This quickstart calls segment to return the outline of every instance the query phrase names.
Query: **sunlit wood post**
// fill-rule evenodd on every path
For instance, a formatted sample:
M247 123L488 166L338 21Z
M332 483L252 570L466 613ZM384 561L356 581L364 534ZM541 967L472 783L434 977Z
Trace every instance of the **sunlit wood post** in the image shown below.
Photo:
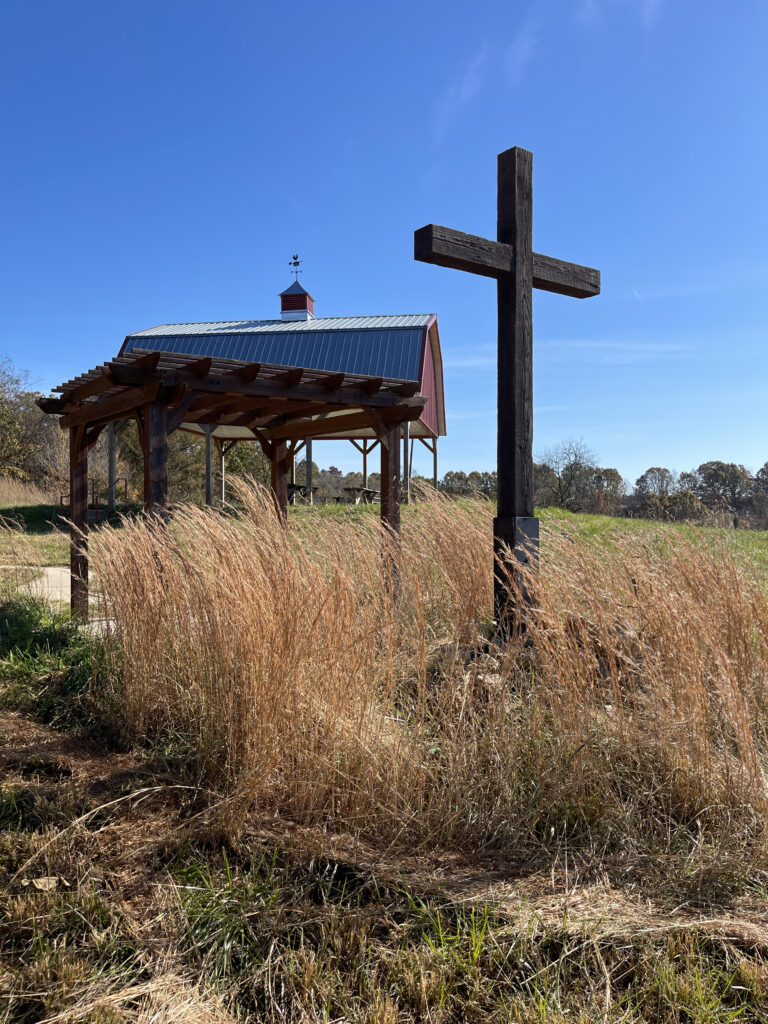
M401 520L400 505L400 423L385 423L380 439L381 443L381 521L394 532L399 533Z
M165 514L168 496L168 475L167 471L168 449L168 427L167 420L168 408L166 404L161 402L154 402L144 406L143 414L144 426L144 499L145 511Z
M213 444L212 433L213 427L209 424L205 424L205 503L212 506L213 500Z
M88 532L88 449L86 441L86 426L74 426L69 429L70 453L70 568L71 572L70 593L70 602L72 615L84 619L88 619L89 591Z
M108 499L107 503L110 510L114 509L116 502L116 457L115 422L110 422L107 429L108 457Z

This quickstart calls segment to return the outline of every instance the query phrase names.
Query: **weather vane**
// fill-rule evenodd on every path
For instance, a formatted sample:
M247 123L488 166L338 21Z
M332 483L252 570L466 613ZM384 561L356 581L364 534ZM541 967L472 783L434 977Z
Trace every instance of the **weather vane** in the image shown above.
M298 280L298 276L301 272L299 268L302 261L299 258L298 254L292 254L292 260L288 263L292 268L297 280Z

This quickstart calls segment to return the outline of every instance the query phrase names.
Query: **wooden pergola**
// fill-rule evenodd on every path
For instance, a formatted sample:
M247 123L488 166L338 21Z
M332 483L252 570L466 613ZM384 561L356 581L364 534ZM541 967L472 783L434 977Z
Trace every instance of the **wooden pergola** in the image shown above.
M43 412L60 415L60 426L70 435L71 605L74 614L88 618L88 453L107 424L127 418L136 419L144 457L144 502L147 513L165 514L168 493L167 462L167 437L178 428L228 425L248 428L271 462L271 481L278 513L283 519L287 516L289 474L294 451L303 440L339 437L366 427L372 429L381 447L381 521L391 530L400 531L400 438L402 425L418 419L428 399L418 394L419 382L182 354L135 349L54 388L60 397L37 400Z

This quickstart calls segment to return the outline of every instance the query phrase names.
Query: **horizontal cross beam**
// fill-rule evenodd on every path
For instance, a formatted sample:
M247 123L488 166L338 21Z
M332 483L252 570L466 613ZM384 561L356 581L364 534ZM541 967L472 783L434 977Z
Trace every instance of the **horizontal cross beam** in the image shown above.
M116 419L140 406L153 402L157 399L162 386L159 381L142 386L127 390L104 402L88 402L76 408L59 420L59 426L63 429L78 425L105 422Z
M499 278L514 273L514 250L512 246L430 223L414 232L414 258L419 261L494 278ZM600 270L533 253L533 287L578 298L590 297L600 293Z
M423 398L418 404L410 404L386 410L377 410L378 416L372 416L371 411L352 412L339 415L303 420L295 420L268 430L264 429L265 436L271 440L297 440L309 437L316 439L329 435L341 433L348 430L355 430L367 427L375 428L375 422L377 418L387 422L401 422L418 419L424 404Z
M323 379L308 380L295 385L282 383L274 378L257 378L251 383L235 384L231 376L227 374L215 374L201 380L191 378L181 368L170 370L159 369L151 375L135 372L129 364L110 364L110 372L121 387L140 386L155 380L167 386L174 386L180 383L190 384L198 394L231 395L234 401L240 398L280 398L324 401L345 406L356 405L394 406L404 401L418 389L418 382L410 382L386 387L374 394L367 394L363 389L365 381L330 390L326 387Z

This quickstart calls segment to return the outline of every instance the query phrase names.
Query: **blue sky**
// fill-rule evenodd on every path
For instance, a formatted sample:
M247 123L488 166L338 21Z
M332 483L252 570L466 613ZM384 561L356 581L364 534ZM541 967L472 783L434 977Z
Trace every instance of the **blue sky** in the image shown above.
M603 293L586 302L538 292L534 304L535 450L578 436L631 480L654 463L684 470L714 457L758 468L768 459L768 6L763 0L542 0L538 2L296 2L284 5L226 0L134 0L129 4L7 0L0 11L3 218L0 349L43 390L115 354L126 333L163 322L274 317L293 251L305 258L302 282L315 295L317 315L437 311L445 362L448 437L441 444L441 469L493 468L495 461L495 287L492 281L412 261L412 230L430 221L494 237L496 153L519 144L534 152L534 249L602 269ZM359 458L349 444L316 445L316 461L356 469ZM417 454L415 469L427 471L431 457Z

